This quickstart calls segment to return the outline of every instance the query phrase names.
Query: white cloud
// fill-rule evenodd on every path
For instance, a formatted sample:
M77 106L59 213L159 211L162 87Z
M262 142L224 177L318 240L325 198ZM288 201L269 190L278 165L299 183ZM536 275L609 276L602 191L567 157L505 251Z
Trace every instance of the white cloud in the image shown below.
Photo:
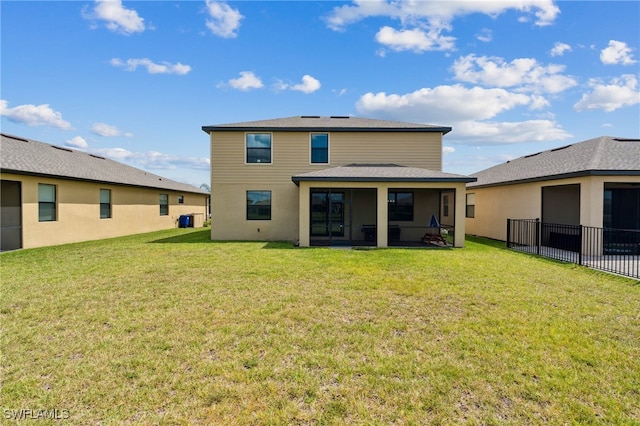
M289 84L280 79L276 79L274 84L272 85L272 89L277 92L280 92L288 89L290 86Z
M479 87L467 88L459 85L425 88L403 95L380 93L368 93L362 96L356 104L356 110L363 115L385 119L430 124L451 125L454 130L451 137L472 143L483 144L515 143L529 141L562 139L571 136L551 120L533 120L518 122L501 122L492 120L500 114L520 107L539 108L541 101L539 96L510 92L501 88L483 88Z
M180 167L198 170L210 170L210 162L209 158L199 157L192 157L178 156L152 151L140 153L129 151L123 148L96 149L94 152L116 161L128 163L140 168L170 170Z
M64 130L73 130L71 124L63 119L61 113L54 110L47 104L35 105L29 104L21 105L11 108L8 107L8 101L4 100L0 100L0 115L16 123L21 123L30 126L37 126L41 125L54 127Z
M619 41L614 40L610 40L608 47L602 50L600 56L602 63L610 65L615 64L629 65L637 62L638 61L633 59L632 50L626 43Z
M397 1L375 0L356 0L350 5L336 6L326 19L327 25L334 30L343 30L348 25L370 17L388 17L400 21L402 29L396 30L388 26L382 27L376 36L378 41L397 51L407 50L416 51L453 49L455 38L444 36L443 32L452 30L451 24L455 18L477 13L481 13L494 17L509 10L515 10L535 17L535 25L541 26L550 25L560 12L552 0L507 0L498 2L490 1ZM488 39L484 34L483 39Z
M572 50L571 46L565 43L557 42L556 42L550 52L551 57L559 56L563 56L565 52L568 52Z
M248 71L242 71L239 78L235 79L230 79L227 84L233 88L238 90L247 91L251 89L256 89L264 87L261 79L252 72ZM222 83L219 87L224 85Z
M188 65L184 65L180 63L172 64L168 62L164 61L160 64L152 62L150 59L144 58L135 58L126 60L126 62L118 58L114 58L109 62L116 67L121 67L128 71L135 71L140 66L146 68L148 73L153 74L170 74L185 75L191 71L191 67Z
M95 0L96 5L92 13L84 13L86 19L96 19L106 21L107 28L112 31L127 35L139 32L143 32L145 29L144 19L139 16L135 10L125 8L122 4L122 0Z
M493 34L491 30L489 29L483 28L480 33L476 35L476 39L483 42L491 42L493 38Z
M589 85L591 88L591 92L584 94L580 100L573 107L575 111L594 110L602 110L610 112L623 107L635 105L640 103L640 93L635 75L627 74L617 78L612 79L609 85L599 80L595 79L590 80Z
M299 91L307 94L312 93L320 89L321 85L320 81L313 77L309 75L304 75L302 78L302 82L298 84L291 84L287 83L280 79L276 79L276 82L272 85L272 89L277 92L288 90ZM346 92L346 89L342 89L339 93L339 97Z
M118 137L120 136L131 137L134 136L130 133L124 133L120 131L117 127L105 123L97 122L92 125L91 130L94 134L105 137Z
M442 22L449 22L457 17L478 13L482 13L494 17L509 10L516 10L526 14L533 14L536 19L535 24L539 26L545 26L553 23L560 11L552 0L508 0L496 2L490 1L448 1L444 2L422 1L396 1L374 0L355 0L353 5L346 5L335 7L332 12L327 18L327 24L331 29L340 30L350 24L370 17L383 16L400 19L403 23L414 22L425 19Z
M295 85L291 86L291 90L298 91L302 92L307 94L312 93L320 89L321 85L320 81L309 75L304 75L302 78L302 83Z
M529 95L514 93L498 88L487 89L479 87L466 88L461 85L443 85L432 88L425 88L403 95L380 93L367 93L358 100L355 108L362 114L384 115L399 121L411 121L424 122L425 118L432 123L448 123L453 116L458 120L482 120L494 117L500 113L510 110L518 106L528 106L533 101Z
M376 35L376 39L379 43L384 45L395 51L399 51L410 50L416 52L442 50L449 50L454 48L455 38L444 36L438 31L433 30L426 32L424 30L417 28L410 30L396 30L388 26L383 26Z
M455 148L453 147L447 146L443 146L442 150L443 154L447 155L448 154L455 152Z
M240 26L240 21L244 18L237 9L233 9L227 3L210 0L206 0L207 10L211 19L207 20L206 25L211 31L214 34L224 38L233 38L237 37L237 32Z
M530 58L519 58L507 63L503 58L496 57L478 56L472 54L456 59L452 67L455 79L460 81L494 87L516 87L519 91L542 93L558 93L577 85L576 79L560 74L566 68L562 65L550 65L544 66L538 63L536 59Z
M79 136L74 137L74 138L66 140L66 145L68 146L82 149L86 149L88 146L88 144L85 139Z
M462 143L489 145L548 141L565 139L573 136L564 130L555 122L551 120L529 120L520 122L488 122L468 121L455 123L455 138L463 138Z
M463 173L471 175L479 171L514 159L516 156L509 154L486 155L478 154L467 155L454 161L444 161L443 164L446 168L455 167L458 169L469 170Z

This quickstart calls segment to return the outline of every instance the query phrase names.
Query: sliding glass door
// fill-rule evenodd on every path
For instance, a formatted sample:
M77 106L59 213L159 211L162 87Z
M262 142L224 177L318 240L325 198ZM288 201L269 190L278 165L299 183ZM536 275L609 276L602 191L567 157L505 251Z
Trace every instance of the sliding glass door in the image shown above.
M311 195L311 236L319 236L344 237L344 230L345 192L333 192L329 190L312 190Z

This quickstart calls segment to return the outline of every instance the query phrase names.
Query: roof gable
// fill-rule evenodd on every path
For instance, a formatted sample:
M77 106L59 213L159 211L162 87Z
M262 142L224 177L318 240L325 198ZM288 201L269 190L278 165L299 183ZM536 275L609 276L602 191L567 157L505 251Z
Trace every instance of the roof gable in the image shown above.
M47 176L66 179L81 180L180 191L184 192L205 194L207 193L191 185L178 182L93 154L9 135L2 134L0 148L0 168L3 172L32 175Z
M468 184L468 187L488 186L563 178L596 174L605 175L640 175L640 140L602 136L593 139L545 151L524 156L498 165L473 174L477 178L477 182Z

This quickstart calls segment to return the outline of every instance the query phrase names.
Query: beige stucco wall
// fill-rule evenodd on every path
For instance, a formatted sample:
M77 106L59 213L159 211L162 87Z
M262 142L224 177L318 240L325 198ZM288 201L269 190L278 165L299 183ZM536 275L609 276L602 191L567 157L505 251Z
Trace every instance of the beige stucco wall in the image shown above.
M272 241L279 240L292 241L296 240L298 235L297 220L298 192L297 187L289 178L288 182L277 184L264 184L259 181L252 183L212 184L212 214L211 235L213 240L257 240ZM247 205L246 194L248 190L255 191L271 191L272 201L271 220L247 220L246 215Z
M507 218L516 219L530 219L541 218L542 210L542 187L560 185L580 184L580 224L587 226L603 227L603 195L605 182L613 182L640 183L640 176L587 176L585 177L553 180L537 182L480 188L467 187L467 194L475 193L475 218L466 218L466 233L506 241L506 226Z
M195 226L202 226L206 209L207 196L203 194L187 193L158 189L152 189L41 177L10 174L2 173L0 179L21 182L22 207L22 232L23 248L28 248L108 238L177 227L179 215L194 213ZM38 222L38 183L56 185L57 209L57 220L49 222ZM111 189L111 201L112 205L111 218L100 220L100 189ZM160 216L159 203L159 194L168 194L169 202L169 215ZM184 204L178 204L178 195L184 195Z
M291 180L292 176L313 171L355 163L368 163L373 164L390 163L441 171L442 156L441 143L442 133L340 132L329 132L329 164L310 164L310 138L311 132L273 132L217 131L211 133L211 180L212 218L211 237L215 240L299 240L298 208L300 204L305 204L308 213L309 193L301 199L298 187ZM245 133L272 133L272 162L268 164L246 164ZM272 219L265 221L246 220L246 192L250 191L272 191ZM325 187L323 183L313 187ZM388 202L385 193L384 206ZM358 187L352 185L342 187Z

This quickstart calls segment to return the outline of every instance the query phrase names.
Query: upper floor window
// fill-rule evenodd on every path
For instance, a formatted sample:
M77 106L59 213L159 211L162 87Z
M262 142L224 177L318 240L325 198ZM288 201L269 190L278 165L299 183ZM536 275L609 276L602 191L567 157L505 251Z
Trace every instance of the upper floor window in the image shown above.
M272 161L272 135L269 133L246 133L246 163L265 163L270 164Z
M111 218L111 190L107 189L100 189L100 218L103 219L107 218Z
M414 212L413 211L413 192L403 192L389 191L388 196L388 221L413 221Z
M160 214L161 216L170 214L169 213L169 212L168 194L160 194L159 196L159 200Z
M177 200L178 204L184 204L184 196L182 195L178 195L178 196Z
M56 221L56 186L49 184L38 184L38 196L39 218L39 222Z
M471 194L466 194L466 215L464 215L468 218L474 218L475 216L475 194L473 193L469 193Z
M326 133L311 133L311 163L325 164L329 163L329 135Z

